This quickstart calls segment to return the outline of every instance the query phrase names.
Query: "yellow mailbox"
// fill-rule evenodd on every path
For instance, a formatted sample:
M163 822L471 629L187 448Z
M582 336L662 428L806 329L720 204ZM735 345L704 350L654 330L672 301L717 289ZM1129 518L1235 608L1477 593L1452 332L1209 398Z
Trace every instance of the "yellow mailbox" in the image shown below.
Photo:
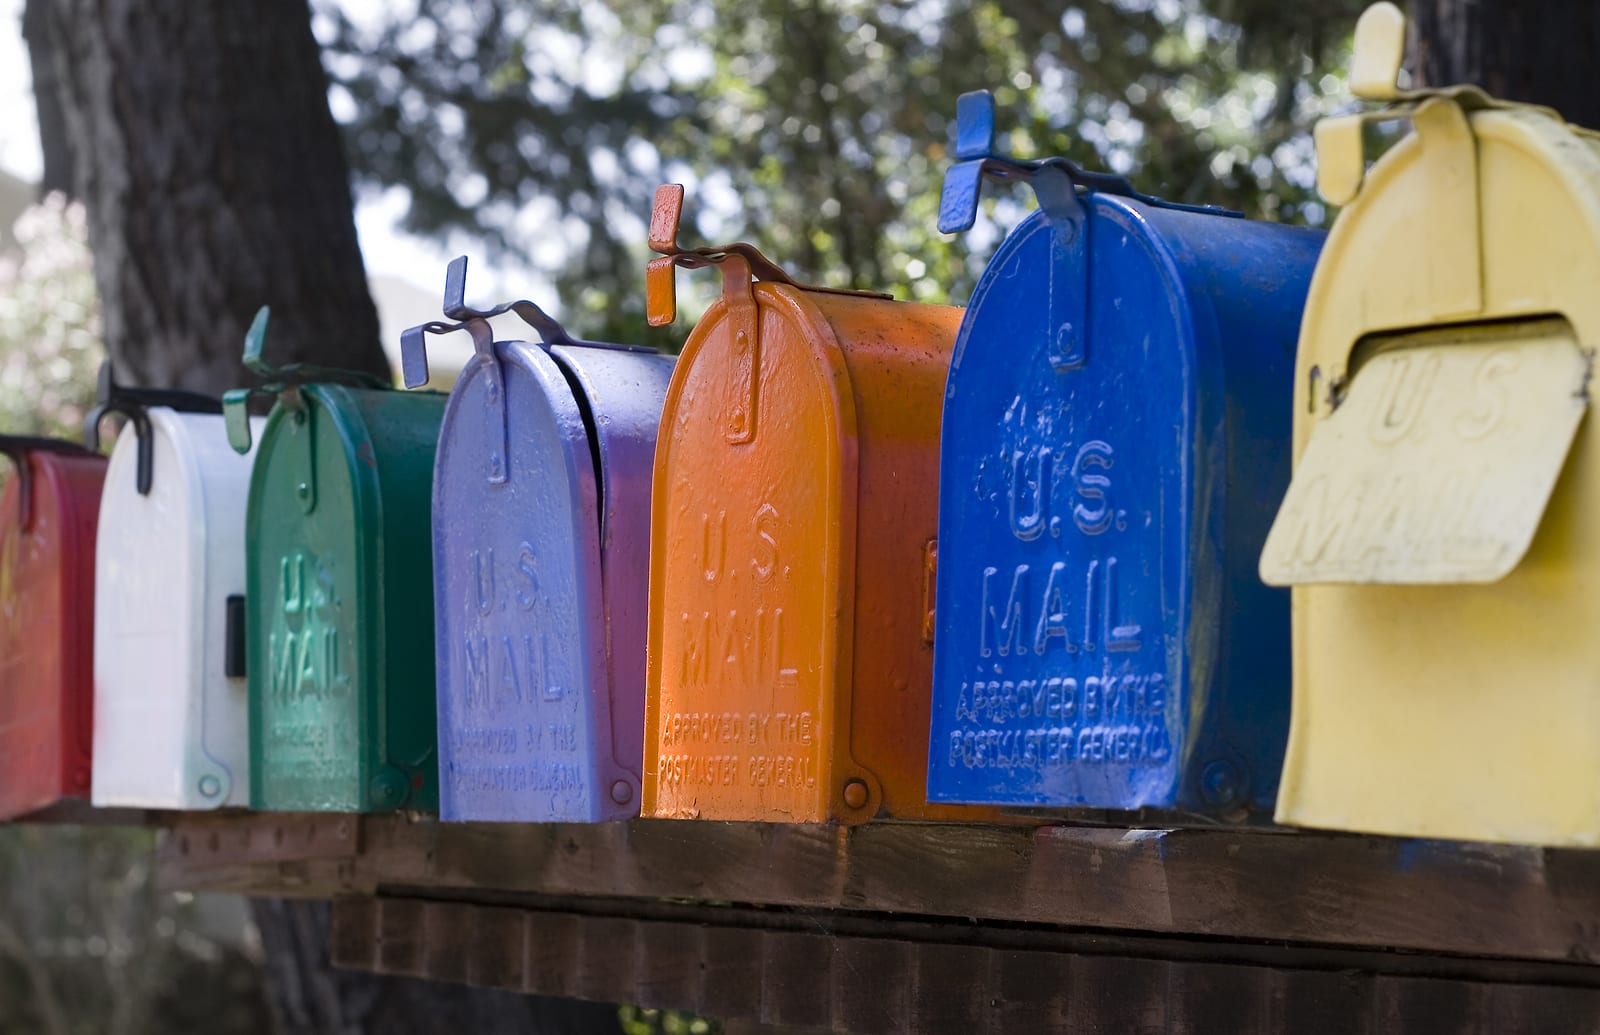
M1282 823L1392 834L1557 845L1600 845L1600 441L1587 410L1594 345L1600 342L1600 138L1545 109L1501 102L1472 87L1403 92L1396 88L1404 25L1398 9L1384 2L1369 9L1358 23L1351 89L1361 98L1390 102L1382 109L1324 121L1316 131L1319 187L1341 211L1313 276L1297 355L1293 480L1262 553L1260 571L1266 583L1293 586L1293 719L1276 813ZM1360 146L1365 122L1409 118L1414 130L1367 169Z

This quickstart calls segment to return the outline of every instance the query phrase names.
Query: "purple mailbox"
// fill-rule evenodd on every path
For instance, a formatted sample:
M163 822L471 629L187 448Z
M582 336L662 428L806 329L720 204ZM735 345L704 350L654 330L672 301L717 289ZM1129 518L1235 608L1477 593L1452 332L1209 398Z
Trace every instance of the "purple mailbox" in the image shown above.
M428 381L424 334L468 330L476 350L450 393L440 434L433 481L433 531L441 815L445 821L594 822L637 815L642 755L650 503L655 437L673 360L647 348L576 341L538 307L524 300L479 312L464 305L465 257L449 264L443 312L455 323L429 323L406 331L402 340L403 373L408 388ZM541 342L494 341L488 317L513 311L536 331Z

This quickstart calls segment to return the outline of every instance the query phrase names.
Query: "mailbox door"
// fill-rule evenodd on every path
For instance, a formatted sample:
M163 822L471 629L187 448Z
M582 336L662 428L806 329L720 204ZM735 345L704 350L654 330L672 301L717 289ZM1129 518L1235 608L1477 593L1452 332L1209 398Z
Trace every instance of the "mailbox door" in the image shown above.
M542 348L521 342L496 344L494 360L477 354L452 389L435 469L435 555L442 817L447 820L594 821L609 818L609 788L599 781L610 762L597 485L589 429L564 373Z
M251 719L251 798L255 808L287 810L361 810L374 754L370 696L377 692L383 628L375 558L382 550L382 526L371 442L361 425L351 426L350 415L332 411L322 391L304 388L298 409L279 402L267 420L253 473L247 521L249 630L247 656Z
M1003 243L975 293L957 345L947 389L943 436L935 684L928 790L932 800L1131 808L1171 802L1177 785L1189 678L1184 659L1190 576L1185 563L1191 528L1185 477L1193 462L1195 373L1183 292L1130 209L1102 208L1096 200L1087 237L1097 260L1086 308L1091 337L1079 357L1064 356L1048 331L1052 230L1041 214L1032 215ZM1057 280L1086 286L1088 256L1078 246Z
M228 597L244 593L244 512L252 459L229 449L220 416L177 413L163 406L147 410L152 432L152 478L147 496L136 491L137 439L131 428L119 437L107 468L97 548L95 673L94 804L184 809L248 804L246 691L243 678L228 678L224 670ZM252 421L258 434L265 420Z
M853 600L844 573L855 571L856 407L839 341L805 293L782 285L756 284L756 319L736 328L725 301L715 302L693 331L675 369L662 414L654 473L643 813L663 817L810 822L829 819L834 755L846 753L848 707L837 715L842 631L852 628Z
M75 456L37 452L28 454L32 482L31 515L23 522L16 476L9 478L0 499L0 818L11 818L46 806L63 797L86 797L90 792L93 716L92 688L94 548L105 459L93 455Z

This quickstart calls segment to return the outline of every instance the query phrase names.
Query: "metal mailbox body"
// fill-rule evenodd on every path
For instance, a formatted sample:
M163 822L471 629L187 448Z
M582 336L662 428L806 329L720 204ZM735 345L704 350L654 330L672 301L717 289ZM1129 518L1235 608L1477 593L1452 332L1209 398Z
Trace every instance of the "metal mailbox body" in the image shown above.
M441 804L443 820L592 822L638 815L644 712L644 664L651 479L657 423L674 359L653 352L497 341L491 355L476 353L455 384L445 413L434 474L433 496Z
M245 590L245 512L253 455L240 456L228 446L220 414L179 412L163 405L146 409L152 466L146 493L139 492L139 444L134 426L126 426L111 454L102 495L96 556L95 619L95 727L92 801L97 805L174 809L201 809L249 806L248 708L245 676L229 674L230 605L242 613ZM253 420L258 432L266 420Z
M68 798L87 798L92 783L94 584L96 530L105 458L62 442L49 449L6 449L16 466L0 497L0 819L13 818Z
M1262 586L1254 569L1275 501L1288 481L1289 387L1294 339L1322 234L1090 191L1030 214L1000 246L977 286L958 335L944 398L934 680L928 787L930 800L1020 806L1236 812L1245 806L1271 811L1289 719L1288 594Z
M1261 558L1263 578L1293 587L1293 720L1277 811L1279 822L1399 835L1556 845L1600 845L1600 548L1600 427L1585 419L1595 344L1600 336L1600 140L1544 109L1502 104L1469 87L1401 95L1389 67L1360 71L1372 53L1400 54L1400 14L1382 4L1361 19L1352 84L1358 95L1402 103L1318 126L1319 183L1342 208L1317 267L1300 340L1294 395L1294 479ZM1411 117L1414 129L1364 172L1359 143L1362 119Z
M428 493L445 396L317 383L290 389L274 407L262 434L250 486L247 522L247 650L250 713L252 806L277 810L377 811L404 807L430 811L437 807L431 548Z
M802 822L930 815L925 798L926 728L932 652L926 640L928 552L936 531L939 400L961 310L805 289L791 283L756 282L724 265L724 291L689 335L666 396L655 458L643 814L662 817Z

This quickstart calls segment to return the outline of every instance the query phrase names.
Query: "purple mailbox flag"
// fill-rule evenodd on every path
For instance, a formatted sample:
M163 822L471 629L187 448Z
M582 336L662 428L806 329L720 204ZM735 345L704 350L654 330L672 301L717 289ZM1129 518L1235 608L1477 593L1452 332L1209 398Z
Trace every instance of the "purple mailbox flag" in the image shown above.
M576 341L533 304L520 301L480 313L463 305L465 258L450 264L444 310L457 324L432 323L405 332L403 368L408 387L427 381L423 334L467 329L476 349L451 392L440 435L432 486L441 815L445 821L592 822L637 815L642 743L650 498L655 437L673 360L649 349ZM541 342L494 342L487 317L514 311L538 332Z

